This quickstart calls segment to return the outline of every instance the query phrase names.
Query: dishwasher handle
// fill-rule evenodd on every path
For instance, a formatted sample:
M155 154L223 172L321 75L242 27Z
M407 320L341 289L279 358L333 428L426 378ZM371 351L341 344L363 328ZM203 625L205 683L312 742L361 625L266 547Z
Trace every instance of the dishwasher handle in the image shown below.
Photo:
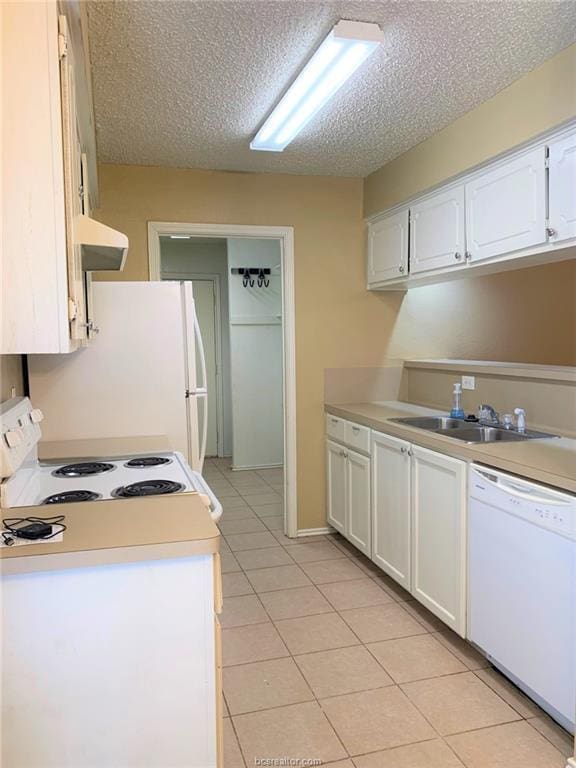
M527 482L517 481L512 477L496 473L473 466L472 473L481 478L486 483L509 496L517 497L528 501L541 503L549 505L566 506L572 506L573 500L570 496L555 492Z

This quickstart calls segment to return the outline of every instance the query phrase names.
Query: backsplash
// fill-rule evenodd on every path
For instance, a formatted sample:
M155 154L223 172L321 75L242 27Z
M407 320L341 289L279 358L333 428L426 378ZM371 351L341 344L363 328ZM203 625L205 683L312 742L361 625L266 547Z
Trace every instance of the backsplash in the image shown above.
M23 395L22 359L20 355L0 355L0 402L3 402L12 396L11 389L15 388L17 397Z
M451 407L453 384L461 381L461 375L475 376L475 390L463 390L462 397L463 407L466 413L476 413L480 403L490 403L500 414L513 413L515 407L523 407L526 411L528 428L533 428L559 432L571 436L576 436L576 368L556 366L539 366L485 362L481 364L464 361L429 361L430 367L423 361L405 361L403 375L403 400L420 405L447 410Z

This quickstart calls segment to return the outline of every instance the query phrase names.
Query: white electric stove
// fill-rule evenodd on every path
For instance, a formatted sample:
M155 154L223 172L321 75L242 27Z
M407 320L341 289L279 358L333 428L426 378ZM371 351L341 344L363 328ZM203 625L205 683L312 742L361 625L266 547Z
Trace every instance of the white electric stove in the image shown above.
M4 508L43 506L46 510L72 502L94 501L196 492L204 494L210 499L212 517L216 522L222 514L222 507L203 477L188 466L182 454L177 452L147 453L118 457L89 457L67 461L43 462L38 461L37 445L41 436L40 423L43 418L42 412L34 408L28 398L15 398L0 405L0 423L2 435L0 439L0 468L2 479L0 487L0 505Z

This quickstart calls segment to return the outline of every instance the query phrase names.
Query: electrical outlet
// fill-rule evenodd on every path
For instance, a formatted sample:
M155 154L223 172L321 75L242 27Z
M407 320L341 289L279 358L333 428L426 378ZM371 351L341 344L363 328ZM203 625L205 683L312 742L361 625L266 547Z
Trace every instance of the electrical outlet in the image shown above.
M473 376L462 376L462 388L466 390L475 390L475 377Z

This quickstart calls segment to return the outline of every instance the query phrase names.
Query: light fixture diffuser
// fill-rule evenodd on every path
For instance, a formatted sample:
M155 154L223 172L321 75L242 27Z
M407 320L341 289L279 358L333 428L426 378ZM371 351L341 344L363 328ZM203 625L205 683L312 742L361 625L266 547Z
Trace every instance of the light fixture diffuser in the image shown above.
M383 39L383 33L378 24L340 20L321 44L264 123L250 144L252 150L281 152L381 43Z

